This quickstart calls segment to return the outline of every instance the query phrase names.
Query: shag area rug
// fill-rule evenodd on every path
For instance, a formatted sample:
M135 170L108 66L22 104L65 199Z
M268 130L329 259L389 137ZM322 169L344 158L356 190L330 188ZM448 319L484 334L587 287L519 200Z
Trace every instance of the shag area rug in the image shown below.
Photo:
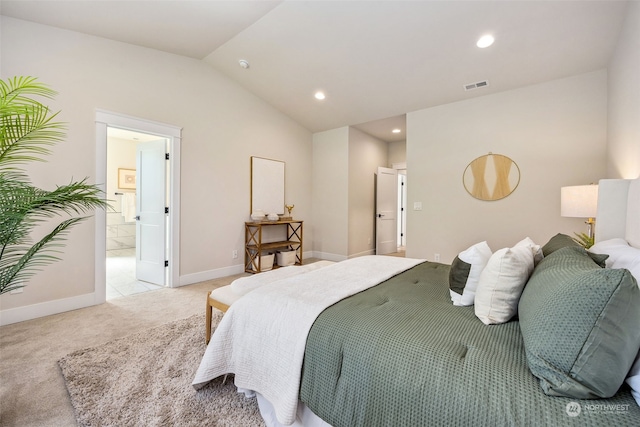
M220 378L197 392L191 384L206 347L204 343L204 315L196 315L107 343L103 345L74 352L59 361L79 426L235 426L264 426L255 397L250 399L237 392L232 378L228 378L225 385ZM217 325L220 315L212 322Z

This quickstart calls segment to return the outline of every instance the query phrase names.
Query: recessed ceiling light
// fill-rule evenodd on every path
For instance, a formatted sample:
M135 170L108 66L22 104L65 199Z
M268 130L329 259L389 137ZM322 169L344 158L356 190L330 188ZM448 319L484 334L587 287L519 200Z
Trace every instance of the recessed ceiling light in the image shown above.
M246 60L243 59L239 60L239 65L244 69L248 69L250 66L249 62Z
M401 133L401 129L394 129L393 128L392 133L397 134L397 133Z
M495 38L491 35L484 35L476 43L479 48L485 48L491 46L494 42Z
M318 100L324 100L326 98L325 94L321 91L319 91L315 93L314 97Z

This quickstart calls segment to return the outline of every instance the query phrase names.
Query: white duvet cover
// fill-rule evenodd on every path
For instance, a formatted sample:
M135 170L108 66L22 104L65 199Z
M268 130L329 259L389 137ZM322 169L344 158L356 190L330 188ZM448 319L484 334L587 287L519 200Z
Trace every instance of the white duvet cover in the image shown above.
M235 373L235 385L240 388L258 392L273 405L278 421L285 425L290 425L295 422L298 403L298 393L307 335L314 321L324 309L349 296L369 288L424 261L416 259L381 256L366 256L352 259L262 286L250 292L233 304L224 316L213 335L192 384L197 390L211 380L228 373Z

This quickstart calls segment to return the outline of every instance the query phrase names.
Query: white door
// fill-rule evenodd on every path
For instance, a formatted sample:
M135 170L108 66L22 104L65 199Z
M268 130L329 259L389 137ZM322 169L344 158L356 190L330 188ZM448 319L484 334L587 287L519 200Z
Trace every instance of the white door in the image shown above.
M397 207L398 201L397 196L398 183L397 170L388 168L378 167L376 179L376 255L383 255L392 253L397 251Z
M155 141L143 142L136 144L136 189L137 193L136 202L136 279L163 286L165 285L166 225L166 215L165 211L166 201L166 139Z

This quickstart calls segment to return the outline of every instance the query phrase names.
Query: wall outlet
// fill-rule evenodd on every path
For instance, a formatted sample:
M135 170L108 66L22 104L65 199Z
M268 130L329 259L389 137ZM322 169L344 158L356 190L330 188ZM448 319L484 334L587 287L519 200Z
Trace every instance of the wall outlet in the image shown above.
M238 257L238 252L237 250L233 250L232 253L232 257L233 259L237 259Z
M421 211L422 209L422 202L414 202L414 211Z
M436 262L440 262L440 255L439 253L435 253L434 256L434 261Z
M18 294L23 293L24 289L22 286L21 288L15 289L11 291L10 290L10 294Z
M371 238L368 238L367 244L370 245L371 245Z

